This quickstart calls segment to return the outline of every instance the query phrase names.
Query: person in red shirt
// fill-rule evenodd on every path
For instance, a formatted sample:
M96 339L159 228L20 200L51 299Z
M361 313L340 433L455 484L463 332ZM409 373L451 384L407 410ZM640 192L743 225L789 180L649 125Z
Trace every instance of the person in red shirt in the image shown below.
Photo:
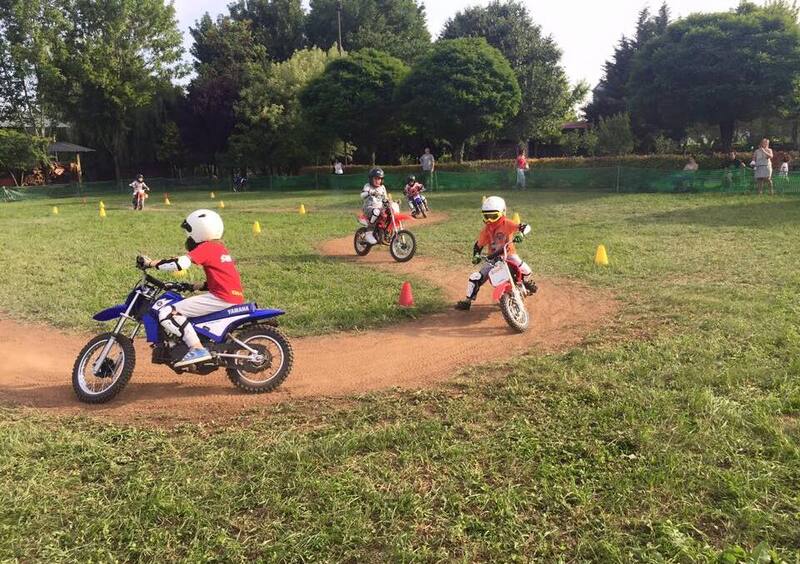
M523 275L523 283L528 292L536 293L536 284L529 278L532 273L531 269L516 253L514 242L521 242L524 236L530 233L530 225L514 222L506 217L506 203L501 197L491 196L485 200L482 206L482 212L484 225L473 248L473 264L478 264L482 261L481 254L484 247L488 247L488 254L501 253L507 243L508 249L507 261L519 268ZM480 288L485 282L493 265L486 263L480 271L474 272L469 276L466 299L458 302L455 307L460 310L469 310L473 301L477 298Z
M159 321L166 332L172 335L181 337L189 348L188 352L179 362L175 363L175 367L185 366L211 359L211 354L201 343L188 318L203 316L244 303L244 297L240 276L231 255L221 240L224 229L222 218L215 212L204 208L191 213L181 225L188 235L186 242L187 255L160 260L153 260L147 257L141 259L143 266L165 271L177 271L186 269L195 264L203 268L206 276L206 282L195 284L195 290L207 290L207 293L196 295L165 306L159 310Z
M524 149L520 148L519 147L518 152L516 159L516 164L517 178L516 187L524 190L526 187L526 178L525 173L529 168L527 160L525 156Z
M416 209L413 203L414 198L415 198L423 192L425 191L425 187L421 183L417 182L416 178L413 174L407 177L407 183L404 188L404 193L407 199L408 203L413 215L416 215Z

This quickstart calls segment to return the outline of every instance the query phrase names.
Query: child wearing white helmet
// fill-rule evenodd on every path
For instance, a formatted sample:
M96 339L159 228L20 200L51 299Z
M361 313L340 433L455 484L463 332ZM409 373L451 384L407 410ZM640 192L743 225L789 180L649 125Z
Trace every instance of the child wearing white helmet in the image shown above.
M142 174L138 174L136 179L129 185L132 189L132 205L134 210L142 210L143 208L144 199L148 197L150 189L144 181L144 178Z
M506 244L509 243L507 261L519 268L523 275L523 284L530 293L536 292L536 284L528 278L532 273L531 269L516 253L513 243L522 241L523 237L532 231L529 225L512 221L506 217L506 203L501 197L493 196L486 199L481 207L484 225L473 248L473 264L479 264L481 260L481 252L484 247L489 246L489 254L501 252ZM480 271L473 272L469 277L466 299L458 302L455 308L461 310L469 310L473 301L476 299L481 286L485 283L492 265L487 263Z
M177 337L181 337L189 348L188 352L174 367L179 367L198 363L211 359L211 354L201 343L188 318L203 316L244 303L244 297L240 277L234 261L221 240L224 229L223 219L215 212L204 208L190 213L180 226L187 232L186 248L188 252L186 255L156 261L144 256L139 259L142 266L155 268L162 271L172 272L187 269L193 263L203 267L207 282L195 284L195 290L207 290L207 293L196 295L159 309L159 321L166 332Z
M368 183L362 188L361 197L363 201L363 212L368 222L368 230L365 235L365 239L368 244L373 245L378 243L377 239L374 234L375 226L383 210L384 205L388 198L386 188L383 186L384 174L383 170L379 168L372 168L368 174Z

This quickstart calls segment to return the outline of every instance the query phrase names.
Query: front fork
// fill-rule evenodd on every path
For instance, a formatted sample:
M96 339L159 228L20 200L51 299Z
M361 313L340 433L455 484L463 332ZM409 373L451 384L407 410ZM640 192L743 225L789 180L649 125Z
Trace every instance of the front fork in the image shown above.
M108 340L104 346L99 356L92 367L95 375L99 374L102 366L116 340L116 336L120 335L125 323L129 320L136 321L130 314L141 294L137 291L131 301L124 313L122 313L112 332L112 336ZM142 324L138 322L130 337L132 341L137 336Z

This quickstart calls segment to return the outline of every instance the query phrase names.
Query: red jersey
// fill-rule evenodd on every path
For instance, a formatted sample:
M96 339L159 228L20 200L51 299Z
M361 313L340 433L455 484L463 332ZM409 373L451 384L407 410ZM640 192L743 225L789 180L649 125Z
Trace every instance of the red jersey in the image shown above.
M417 196L421 192L422 186L420 183L415 183L413 184L407 184L404 191L407 198L411 199Z
M216 297L233 304L240 304L244 302L244 297L240 277L234 261L226 248L221 242L213 241L207 241L200 244L187 254L193 263L203 267L207 280L208 289Z
M489 253L492 254L502 251L504 245L512 239L514 234L519 231L519 224L514 222L503 215L498 221L486 224L478 236L477 243L478 247L489 247ZM508 254L515 254L516 250L512 242L508 249Z
M516 159L516 164L517 168L521 170L525 170L527 167L527 161L524 155L518 155Z

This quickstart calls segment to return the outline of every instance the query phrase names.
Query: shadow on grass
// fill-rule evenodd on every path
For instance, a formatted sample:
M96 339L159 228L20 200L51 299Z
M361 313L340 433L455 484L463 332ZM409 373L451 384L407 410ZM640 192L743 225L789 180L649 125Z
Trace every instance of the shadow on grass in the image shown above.
M772 201L767 195L756 201L735 203L727 203L723 200L719 205L714 205L674 210L642 216L629 220L635 223L641 223L650 222L658 224L700 225L710 227L735 227L739 226L756 227L766 227L800 223L800 200L790 200Z

